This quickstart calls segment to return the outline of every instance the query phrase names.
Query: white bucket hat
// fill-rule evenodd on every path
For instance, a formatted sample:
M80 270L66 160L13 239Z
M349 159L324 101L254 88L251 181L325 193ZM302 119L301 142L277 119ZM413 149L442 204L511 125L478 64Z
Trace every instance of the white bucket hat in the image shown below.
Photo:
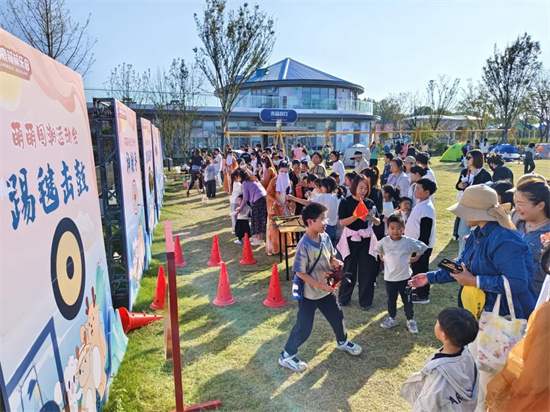
M509 216L504 209L498 202L498 196L495 190L485 185L474 185L465 189L460 201L447 209L460 218L470 221L497 221L503 227L512 230L516 229Z

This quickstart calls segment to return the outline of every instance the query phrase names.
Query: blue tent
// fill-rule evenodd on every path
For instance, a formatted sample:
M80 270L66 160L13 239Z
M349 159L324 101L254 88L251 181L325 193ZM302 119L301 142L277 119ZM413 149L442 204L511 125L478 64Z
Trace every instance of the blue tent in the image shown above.
M495 146L493 149L494 152L499 153L520 154L519 150L513 145L511 144L502 144Z

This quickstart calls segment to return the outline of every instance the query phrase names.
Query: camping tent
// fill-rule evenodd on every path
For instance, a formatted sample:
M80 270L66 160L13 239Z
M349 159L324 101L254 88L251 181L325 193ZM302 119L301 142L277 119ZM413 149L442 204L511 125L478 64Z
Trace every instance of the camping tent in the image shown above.
M368 161L370 158L370 151L368 147L362 144L358 143L349 147L345 152L342 160L345 167L351 167L355 165L355 160L350 158L357 151L362 151L364 158Z
M464 143L457 143L448 148L443 154L440 160L440 161L445 162L451 162L460 161L462 156L462 147L466 144Z

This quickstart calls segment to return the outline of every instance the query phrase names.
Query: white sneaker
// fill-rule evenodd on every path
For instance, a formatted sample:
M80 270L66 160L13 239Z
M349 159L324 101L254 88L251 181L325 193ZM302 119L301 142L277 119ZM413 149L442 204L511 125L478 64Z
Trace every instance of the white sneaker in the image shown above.
M397 326L398 325L398 321L394 318L388 317L380 324L380 328L381 327L385 329L389 329Z
M352 355L356 356L360 354L362 351L362 347L359 345L352 342L348 340L342 344L337 344L337 349L346 351Z
M419 332L418 330L416 321L413 319L409 320L407 320L407 327L410 333L414 334L418 334Z
M282 352L278 362L281 366L285 367L295 372L302 372L307 368L307 364L295 356L292 356L284 357L284 353Z
M241 240L237 239L233 241L235 242L234 243L238 244L242 244L244 242Z

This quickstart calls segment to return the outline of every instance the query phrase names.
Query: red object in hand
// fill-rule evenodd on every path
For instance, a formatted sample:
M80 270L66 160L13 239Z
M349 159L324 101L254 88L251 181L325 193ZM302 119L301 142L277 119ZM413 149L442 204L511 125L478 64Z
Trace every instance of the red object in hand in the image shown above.
M367 217L369 213L369 211L363 201L360 201L357 206L353 213L354 216L364 221Z
M296 197L301 198L303 198L303 194L302 187L296 187Z
M336 288L338 287L342 280L343 273L343 267L339 265L338 269L332 270L329 272L325 272L325 276L327 283L327 285L331 287Z

